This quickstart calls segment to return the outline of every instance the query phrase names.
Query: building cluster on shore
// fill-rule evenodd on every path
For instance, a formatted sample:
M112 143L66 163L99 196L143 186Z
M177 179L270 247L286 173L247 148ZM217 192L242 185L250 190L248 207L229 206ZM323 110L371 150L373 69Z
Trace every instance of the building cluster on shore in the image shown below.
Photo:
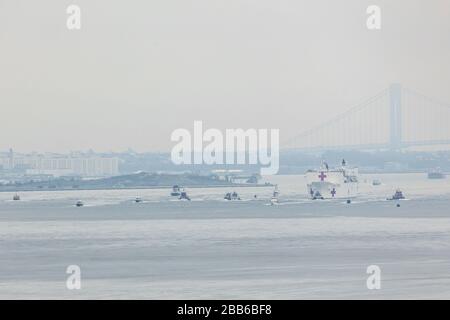
M0 154L0 169L12 172L20 172L29 175L48 175L56 177L63 176L97 177L108 176L119 175L119 159L115 157L106 157L95 154L78 154L76 153L67 155L50 153L42 154L33 153L31 154L15 154L11 148L8 153Z

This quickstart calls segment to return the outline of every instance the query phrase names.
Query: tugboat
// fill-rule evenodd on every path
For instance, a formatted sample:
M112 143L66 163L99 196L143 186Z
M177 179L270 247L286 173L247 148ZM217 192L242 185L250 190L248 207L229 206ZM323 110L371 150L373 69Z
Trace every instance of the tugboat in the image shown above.
M20 199L19 193L18 195L17 193L13 196L13 200L15 201L19 201Z
M142 198L138 197L136 197L134 201L136 203L141 203L143 201Z
M181 195L180 188L178 185L174 185L172 189L171 196L175 196L179 197Z
M319 200L324 200L324 198L319 191L314 191L311 187L310 192L310 193L312 200L316 200L321 199Z
M184 189L180 191L179 201L180 200L186 200L191 201L190 197L188 196L186 191Z
M75 207L80 207L84 206L84 203L80 200L78 200L75 205L77 206Z
M401 190L399 189L397 189L395 193L395 194L391 197L386 200L400 200L405 199L405 198Z
M241 199L236 192L232 192L231 194L230 192L225 195L224 199L229 201L234 200L241 200Z
M275 190L274 188L273 194L270 201L271 201L271 205L278 204L279 200L279 198L278 200L279 194L278 185L275 185Z

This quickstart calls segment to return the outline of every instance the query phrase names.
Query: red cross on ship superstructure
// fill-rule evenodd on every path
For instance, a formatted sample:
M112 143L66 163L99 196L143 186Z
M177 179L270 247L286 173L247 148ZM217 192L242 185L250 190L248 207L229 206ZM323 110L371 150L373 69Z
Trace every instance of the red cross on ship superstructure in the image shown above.
M322 173L318 176L321 180L322 181L324 181L327 176L327 174L326 176L324 172L320 172Z

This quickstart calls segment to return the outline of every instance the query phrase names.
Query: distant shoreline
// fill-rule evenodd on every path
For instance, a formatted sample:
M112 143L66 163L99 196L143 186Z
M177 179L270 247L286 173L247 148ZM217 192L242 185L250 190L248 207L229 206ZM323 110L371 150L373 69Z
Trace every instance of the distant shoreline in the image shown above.
M114 187L108 188L104 187L96 188L50 188L40 189L34 188L14 189L4 190L0 189L0 192L4 193L9 192L41 192L64 191L92 191L96 190L100 191L117 190L134 190L157 189L172 189L174 186L163 185L165 186L147 186L125 187ZM257 184L253 185L245 184L232 184L234 185L227 184L222 185L184 185L181 187L190 189L207 188L223 188L230 187L228 188L239 187L274 187L274 184Z

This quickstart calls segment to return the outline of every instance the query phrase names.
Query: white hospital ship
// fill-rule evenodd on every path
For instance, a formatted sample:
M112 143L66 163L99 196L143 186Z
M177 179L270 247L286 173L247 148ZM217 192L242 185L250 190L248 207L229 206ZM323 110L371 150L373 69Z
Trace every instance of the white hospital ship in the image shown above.
M345 160L343 160L341 168L331 169L324 162L319 170L308 170L305 175L307 183L307 188L309 196L313 199L325 199L344 198L348 199L356 196L358 192L358 168L351 168L346 166Z

